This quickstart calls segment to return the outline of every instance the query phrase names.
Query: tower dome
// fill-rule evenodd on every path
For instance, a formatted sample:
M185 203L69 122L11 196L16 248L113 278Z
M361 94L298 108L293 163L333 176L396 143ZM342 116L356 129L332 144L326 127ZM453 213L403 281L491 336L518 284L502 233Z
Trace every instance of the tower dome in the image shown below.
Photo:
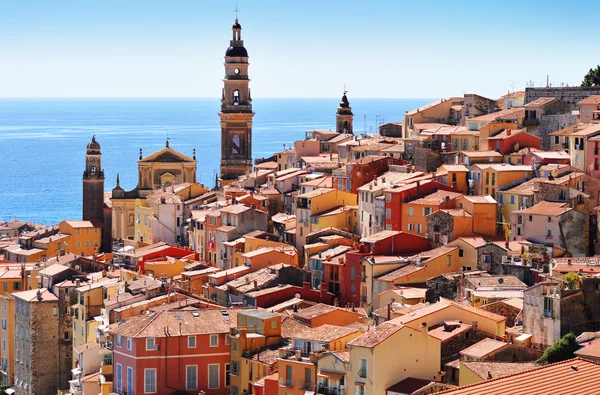
M87 154L100 154L100 148L101 150L100 144L95 140L95 136L94 134L90 143L88 143L87 148Z

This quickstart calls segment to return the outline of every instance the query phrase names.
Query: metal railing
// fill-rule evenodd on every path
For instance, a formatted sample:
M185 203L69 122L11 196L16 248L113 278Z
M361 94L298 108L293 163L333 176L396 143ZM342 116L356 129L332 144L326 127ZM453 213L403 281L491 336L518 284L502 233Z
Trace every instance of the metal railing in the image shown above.
M358 372L359 377L362 378L366 378L367 376L367 372L365 368L360 368Z

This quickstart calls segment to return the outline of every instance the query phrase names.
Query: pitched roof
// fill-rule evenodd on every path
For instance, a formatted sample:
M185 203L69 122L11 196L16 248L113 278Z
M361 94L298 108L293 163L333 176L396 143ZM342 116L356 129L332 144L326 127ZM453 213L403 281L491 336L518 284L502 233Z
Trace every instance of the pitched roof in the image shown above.
M573 353L579 357L585 357L597 359L600 358L600 337L592 340L581 343L582 348L581 348Z
M421 270L425 269L425 267L414 264L409 264L393 271L382 276L376 279L380 281L385 281L387 282L392 281L392 282L398 279Z
M556 216L561 215L571 210L568 206L568 202L558 202L542 201L529 208L521 210L514 211L514 213L529 215L539 215Z
M521 395L542 394L589 394L600 393L600 365L596 363L579 358L575 358L553 364L547 365L516 373L468 385L445 391L439 394L452 394L456 395L463 394L494 395L499 394Z
M314 341L321 342L331 342L354 333L360 332L355 328L325 324L315 328L310 328L296 335L295 338Z
M476 362L462 362L466 367L482 379L486 380L490 378L494 378L522 372L528 370L535 368L537 365L532 362L519 363L497 362L488 362L478 361Z
M37 302L54 301L58 301L58 298L47 289L45 288L38 289L34 289L25 291L17 292L13 292L12 295L13 296L28 302Z
M536 107L540 107L559 99L552 97L541 97L529 103L524 106L526 108Z
M454 199L459 197L463 195L460 193L442 190L437 191L432 193L419 199L414 200L408 204L434 205L438 205L444 202L447 199L445 198Z
M136 338L159 337L165 337L165 327L171 336L181 335L182 336L207 334L224 333L228 333L231 327L235 327L237 323L237 310L230 309L226 310L195 310L161 311L147 315L136 316L122 321L109 331L113 334Z
M294 317L295 317L307 320L327 314L332 312L338 309L337 307L321 303L301 310L294 313Z
M391 392L403 394L412 394L418 391L434 382L428 380L410 377L409 377L402 380L391 386L386 389L387 393Z
M486 356L495 351L508 347L508 343L488 338L484 338L484 339L478 342L467 348L463 349L460 353L462 355L474 358L482 358Z
M353 346L371 348L375 347L400 330L404 327L402 324L394 323L389 321L381 324L348 343L349 346Z
M600 95L591 95L578 102L579 105L589 105L600 104Z

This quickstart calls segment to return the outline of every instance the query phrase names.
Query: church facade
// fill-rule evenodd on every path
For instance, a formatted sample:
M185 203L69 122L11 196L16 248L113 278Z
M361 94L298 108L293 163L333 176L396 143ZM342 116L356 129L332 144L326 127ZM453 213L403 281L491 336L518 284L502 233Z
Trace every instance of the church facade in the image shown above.
M135 232L137 219L136 208L140 203L138 199L145 199L156 190L167 186L186 183L192 184L196 182L196 175L197 161L194 156L190 157L177 151L170 147L168 140L164 148L143 158L141 148L138 162L138 182L135 189L126 192L120 185L119 176L117 176L117 186L113 188L111 197L112 207L112 240L135 239Z

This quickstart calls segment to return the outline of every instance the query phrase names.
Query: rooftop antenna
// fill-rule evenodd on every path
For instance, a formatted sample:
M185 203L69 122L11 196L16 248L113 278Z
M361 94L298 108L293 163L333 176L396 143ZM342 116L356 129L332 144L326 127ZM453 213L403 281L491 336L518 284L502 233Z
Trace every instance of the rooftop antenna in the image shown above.
M169 145L169 141L170 139L169 135L169 131L167 130L166 146L168 149Z

